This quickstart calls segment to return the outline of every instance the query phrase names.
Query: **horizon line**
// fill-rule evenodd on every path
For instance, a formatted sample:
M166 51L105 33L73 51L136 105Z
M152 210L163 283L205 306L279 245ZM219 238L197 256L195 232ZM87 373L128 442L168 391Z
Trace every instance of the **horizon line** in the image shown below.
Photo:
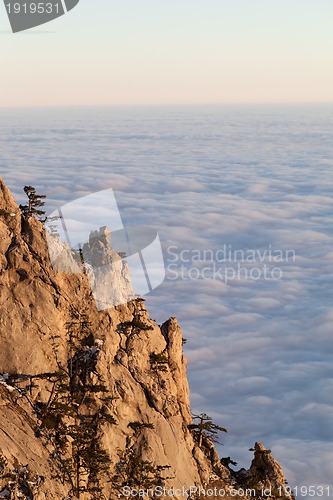
M23 105L0 105L0 109L44 109L73 108L120 107L191 107L196 106L200 107L209 106L279 106L283 105L288 106L323 105L333 105L333 100L330 101L258 101L254 102L250 101L232 102L207 102L179 103L175 102L165 103L123 103L115 104L117 103L95 104L43 104L29 105L31 104Z

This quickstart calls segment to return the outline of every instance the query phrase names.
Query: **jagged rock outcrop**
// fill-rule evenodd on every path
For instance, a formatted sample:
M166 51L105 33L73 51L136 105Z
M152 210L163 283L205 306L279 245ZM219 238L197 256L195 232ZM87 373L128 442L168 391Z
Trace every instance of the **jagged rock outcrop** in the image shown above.
M263 474L260 484L276 487L284 480L282 472L272 457L263 455L258 447L249 473L237 476L221 463L213 444L206 439L200 449L188 427L192 423L186 369L186 360L182 352L182 333L176 318L171 318L160 327L149 316L142 298L136 298L116 307L99 311L92 290L88 273L80 272L80 264L71 251L61 243L53 249L55 258L62 253L63 271L59 272L52 267L43 225L33 217L23 216L0 177L0 497L36 500L76 498L119 498L121 484L162 484L174 488L206 487L216 482L226 490L225 498L238 498L228 492L245 483L254 469ZM89 265L89 254L96 270L96 259L101 259L100 268L117 257L109 248L109 235L105 227L92 236L84 251ZM115 283L119 278L124 284L124 267L113 268Z
M256 482L257 487L262 491L267 491L271 493L271 496L284 496L284 487L281 488L281 485L285 485L286 482L282 468L278 462L274 458L271 454L271 451L266 449L265 446L258 442L256 442L254 448L254 457L249 472L249 477Z
M85 263L85 267L97 306L98 310L109 308L119 304L123 304L133 300L135 295L131 285L129 271L126 261L122 259L118 253L114 251L111 245L111 231L104 226L90 234L88 242L83 246L82 255Z
M85 273L87 275L98 310L102 310L113 307L116 305L127 303L135 298L135 295L131 284L129 271L126 260L122 258L110 245L111 233L109 229L105 226L91 232L87 241L80 250L73 250L68 247L67 243L61 241L54 229L54 220L50 225L53 231L47 231L46 233L50 257L54 269L61 272L70 273Z

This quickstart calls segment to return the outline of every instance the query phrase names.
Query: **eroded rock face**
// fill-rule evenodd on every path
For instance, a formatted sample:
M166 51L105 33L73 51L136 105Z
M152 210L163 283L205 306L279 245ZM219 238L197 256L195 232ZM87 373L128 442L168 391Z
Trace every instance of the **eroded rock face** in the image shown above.
M289 493L286 487L286 480L282 469L280 465L271 454L271 450L267 449L263 444L256 442L253 449L254 453L254 458L249 469L248 470L242 469L232 475L239 487L244 491L252 491L252 497L254 496L260 499L264 498L270 500L277 498L281 500L289 500L292 498Z
M50 231L46 232L49 252L51 261L55 270L64 273L77 273L86 275L88 279L96 304L98 310L103 310L108 309L120 304L124 304L134 299L135 295L132 287L129 269L126 260L122 258L110 245L111 231L104 225L97 230L91 232L87 242L79 249L70 249L66 242L60 240L57 234Z
M213 444L200 449L188 428L192 421L186 372L186 360L182 352L182 332L175 318L171 318L160 327L150 319L143 300L139 298L99 312L88 275L71 266L80 266L69 251L62 247L54 252L67 252L63 272L57 272L52 268L43 225L33 217L21 219L20 210L0 178L0 470L0 494L7 495L8 483L3 479L4 471L17 476L7 497L14 498L18 491L24 500L32 497L24 482L36 483L29 486L35 500L75 498L73 488L68 480L62 481L63 473L50 434L60 423L49 410L52 401L61 402L63 397L60 392L56 401L53 389L61 387L56 374L61 374L68 382L62 384L62 394L70 392L73 409L73 394L77 396L78 406L75 419L70 413L65 420L67 426L72 421L99 415L101 423L98 432L100 442L111 460L109 476L104 474L103 490L107 498L116 498L119 493L111 479L128 456L135 456L156 466L168 466L164 473L165 484L171 488L208 485L213 480L229 486L234 479L227 468L221 465ZM120 258L111 248L108 230L103 228L91 238L85 250L87 261L99 259L101 269L111 260ZM265 465L265 478L262 483L275 485L283 480L283 473L276 462L261 455L259 447L251 469L261 470ZM81 335L80 348L73 346L73 335ZM81 493L80 498L87 499L94 498L88 493Z
M280 493L285 491L283 487L281 491L281 485L285 485L285 479L283 471L280 465L271 454L271 451L266 449L265 446L258 442L256 442L254 448L254 458L251 464L250 473L253 476L258 477L258 486L262 489L273 493L271 495L284 496Z
M108 227L104 226L90 234L89 238L89 242L84 245L82 249L82 256L84 264L97 306L98 310L102 310L113 307L119 304L124 304L134 299L135 295L131 283L129 270L126 261L121 258L118 253L114 251L110 244L111 233Z

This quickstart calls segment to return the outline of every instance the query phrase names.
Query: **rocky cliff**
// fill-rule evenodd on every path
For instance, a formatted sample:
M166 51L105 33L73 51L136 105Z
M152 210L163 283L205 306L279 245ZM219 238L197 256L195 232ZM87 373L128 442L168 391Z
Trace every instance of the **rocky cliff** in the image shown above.
M168 488L170 496L201 497L209 487L217 498L284 498L284 477L280 466L260 443L255 444L255 457L249 470L233 471L228 460L221 461L212 441L202 429L193 427L186 373L186 360L182 352L182 332L175 318L169 318L161 327L149 318L143 299L134 297L123 266L116 267L122 295L133 298L124 304L100 311L93 296L91 271L83 268L75 253L59 244L55 252L67 252L62 272L55 271L51 264L43 224L30 214L22 214L0 177L0 477L0 498L47 499L62 500L72 498L95 499L124 497L132 489ZM115 260L104 228L95 234L85 252L102 250L103 256Z

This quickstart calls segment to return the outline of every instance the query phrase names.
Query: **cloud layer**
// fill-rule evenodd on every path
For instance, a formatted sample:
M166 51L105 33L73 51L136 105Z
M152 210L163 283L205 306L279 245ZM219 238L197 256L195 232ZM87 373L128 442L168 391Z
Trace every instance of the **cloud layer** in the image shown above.
M48 194L48 212L62 204L98 190L113 188L125 224L151 226L158 230L163 245L167 271L166 281L148 297L148 305L153 317L160 322L172 315L178 317L188 342L185 347L188 358L193 411L209 413L219 424L228 428L221 454L230 455L246 467L250 458L247 450L257 439L270 447L286 469L291 486L306 484L332 484L329 465L332 461L333 410L332 273L333 249L333 180L332 169L333 147L332 107L287 108L244 107L196 108L161 108L4 111L0 120L1 128L2 175L20 203L25 199L21 188L26 184L34 184L38 192ZM216 257L223 247L235 251L223 263L209 257L209 251ZM265 264L268 269L279 268L274 276L262 274ZM241 259L242 253L248 257L256 252L255 259ZM294 257L286 258L286 251L293 251ZM232 279L226 280L227 267Z

